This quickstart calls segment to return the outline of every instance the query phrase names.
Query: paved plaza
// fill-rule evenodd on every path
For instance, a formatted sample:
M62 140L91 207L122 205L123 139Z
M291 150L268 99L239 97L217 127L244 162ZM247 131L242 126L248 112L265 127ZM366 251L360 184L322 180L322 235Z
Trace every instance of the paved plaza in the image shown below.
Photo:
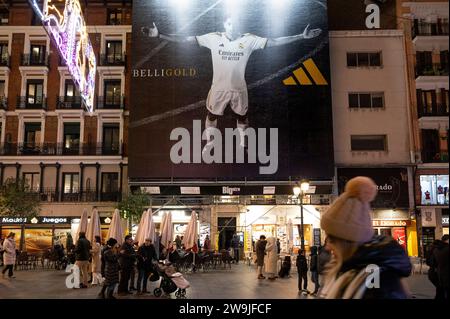
M256 279L256 266L241 265L232 265L232 269L218 269L207 272L187 273L184 277L190 282L191 287L187 289L187 299L299 299L305 297L298 294L297 283L297 274L295 270L291 273L291 278L283 279L278 279L274 281ZM39 270L17 270L15 279L0 279L0 299L6 298L21 299L95 299L101 287L90 287L86 289L68 289L65 285L65 279L68 274L63 271L37 269ZM426 275L414 274L406 280L414 299L430 299L434 297L434 288L428 280ZM128 296L117 298L138 299L156 299L153 294L141 295L132 294ZM148 290L152 292L157 283L149 282ZM309 290L313 292L313 283L309 281ZM160 298L175 298L174 293L170 297L164 296Z

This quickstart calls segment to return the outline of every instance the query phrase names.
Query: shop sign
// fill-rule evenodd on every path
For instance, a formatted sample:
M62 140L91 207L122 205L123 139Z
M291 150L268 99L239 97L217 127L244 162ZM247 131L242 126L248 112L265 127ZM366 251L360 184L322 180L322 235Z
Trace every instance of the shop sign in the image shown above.
M38 223L45 224L70 224L71 222L71 218L65 217L40 217L38 221Z
M276 187L274 186L264 186L263 193L265 195L274 195L276 190Z
M222 192L223 194L232 195L239 195L241 190L239 187L231 187L225 186L223 187L222 188Z
M447 215L446 217L442 217L442 226L448 227L449 225L449 218Z
M338 168L338 189L340 194L344 191L346 183L351 179L357 176L368 176L377 184L377 196L370 206L377 208L409 208L408 172L406 168Z
M411 222L408 220L373 220L373 226L376 227L405 227L410 226Z
M320 246L321 244L321 229L319 228L314 228L313 230L314 242L314 246Z
M200 195L200 187L180 187L180 190L181 194L199 195Z
M422 219L422 227L436 227L436 221L435 210L433 209L427 208L429 209L422 209L421 213Z
M4 224L20 224L27 223L27 218L25 217L2 217L1 219L1 223Z

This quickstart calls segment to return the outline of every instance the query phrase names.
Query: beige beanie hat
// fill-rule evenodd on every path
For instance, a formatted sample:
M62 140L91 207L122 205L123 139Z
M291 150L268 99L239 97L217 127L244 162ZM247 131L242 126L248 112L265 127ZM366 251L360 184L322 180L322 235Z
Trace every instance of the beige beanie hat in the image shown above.
M345 190L323 215L321 219L321 228L328 234L338 238L354 242L361 243L367 242L373 237L374 231L372 225L370 202L374 199L377 193L377 187L373 180L367 177L358 176L352 179L346 184Z

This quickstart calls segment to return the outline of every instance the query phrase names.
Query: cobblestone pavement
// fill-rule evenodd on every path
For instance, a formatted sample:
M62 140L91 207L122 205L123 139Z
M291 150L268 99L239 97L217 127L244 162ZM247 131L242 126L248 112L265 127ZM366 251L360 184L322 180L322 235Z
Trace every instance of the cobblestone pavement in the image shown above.
M256 279L256 266L241 265L232 265L232 269L218 269L207 272L187 273L184 277L190 282L191 287L187 289L187 299L297 299L306 297L298 294L297 283L297 274L295 270L291 273L291 277L284 279L280 278L274 281ZM0 299L7 298L34 299L92 299L97 297L100 287L90 287L86 289L68 289L65 285L65 279L68 274L63 271L51 270L20 270L15 273L16 279L0 279ZM428 280L426 275L415 274L406 279L413 298L422 299L430 299L434 297L434 288ZM145 299L155 299L152 293L140 296L134 294L120 298ZM157 283L148 282L148 290L152 292ZM308 290L313 292L314 284L309 281ZM170 297L164 296L160 298L175 298L174 293Z

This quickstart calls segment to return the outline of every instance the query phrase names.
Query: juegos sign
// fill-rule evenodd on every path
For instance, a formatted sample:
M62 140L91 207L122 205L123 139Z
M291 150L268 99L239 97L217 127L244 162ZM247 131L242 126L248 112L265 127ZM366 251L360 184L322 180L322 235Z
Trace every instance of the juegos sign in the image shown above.
M165 180L257 180L287 180L291 178L331 179L334 175L333 168L332 112L331 107L327 1L231 0L151 1L138 0L133 2L132 76L130 121L129 170L130 181L135 184Z

